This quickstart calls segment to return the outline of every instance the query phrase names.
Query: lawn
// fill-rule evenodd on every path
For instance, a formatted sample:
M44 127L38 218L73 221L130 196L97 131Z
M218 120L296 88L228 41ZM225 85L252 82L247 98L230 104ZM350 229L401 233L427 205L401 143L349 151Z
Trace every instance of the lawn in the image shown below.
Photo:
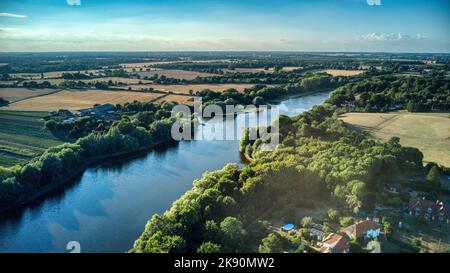
M41 118L48 113L42 112L32 112L10 111L0 111L0 166L8 167L20 163L24 163L41 154L49 147L58 145L63 143L64 141L55 136L47 130L43 128L44 122Z
M368 133L372 136L385 141L394 136L398 136L402 145L419 148L424 153L424 161L432 161L450 167L450 120L447 113L411 113L400 111L391 113L348 113L341 116L342 120L357 129Z

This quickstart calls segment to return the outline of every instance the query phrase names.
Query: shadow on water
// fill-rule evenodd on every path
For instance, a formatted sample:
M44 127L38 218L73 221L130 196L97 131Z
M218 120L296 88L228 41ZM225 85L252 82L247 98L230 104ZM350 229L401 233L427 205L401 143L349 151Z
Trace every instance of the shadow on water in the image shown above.
M48 206L51 206L59 203L66 199L67 196L72 194L77 185L82 179L85 173L84 171L83 173L74 178L69 182L51 191L28 203L8 211L4 213L0 214L0 226L7 224L12 230L21 225L25 215L25 212L31 218L40 214L41 210ZM129 165L140 161L144 161L152 152L155 156L162 157L169 151L176 150L179 145L179 142L172 142L174 141L158 145L151 149L111 158L95 163L87 168L87 170L98 169L100 168L106 171L120 172Z
M219 169L228 163L247 163L246 159L238 152L239 141L214 141L203 140L193 141L173 142L159 145L153 149L108 159L91 166L77 178L27 205L0 215L0 252L64 252L68 241L76 240L82 244L83 252L122 252L128 250L141 233L146 222L154 213L161 213L168 209L173 202L192 187L192 181L201 177L204 172ZM328 97L328 92L284 101L280 105L280 113L293 116L321 103ZM201 128L209 129L213 126L209 122Z

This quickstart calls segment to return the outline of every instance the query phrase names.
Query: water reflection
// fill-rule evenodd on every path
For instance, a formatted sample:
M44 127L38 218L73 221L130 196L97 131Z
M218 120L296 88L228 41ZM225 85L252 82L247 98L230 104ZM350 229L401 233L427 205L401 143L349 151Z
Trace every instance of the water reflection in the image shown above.
M124 252L131 248L134 241L141 233L147 220L155 213L161 213L171 207L171 203L192 187L192 181L200 177L205 171L219 169L229 162L238 163L243 162L238 151L239 141L189 141L158 146L153 150L108 160L89 168L78 178L71 183L24 207L0 216L0 252L67 252L65 248L68 241L80 241L82 252ZM321 103L328 97L328 92L305 97L287 100L280 104L280 114L295 115ZM206 123L206 130L212 124ZM244 118L241 114L237 118Z

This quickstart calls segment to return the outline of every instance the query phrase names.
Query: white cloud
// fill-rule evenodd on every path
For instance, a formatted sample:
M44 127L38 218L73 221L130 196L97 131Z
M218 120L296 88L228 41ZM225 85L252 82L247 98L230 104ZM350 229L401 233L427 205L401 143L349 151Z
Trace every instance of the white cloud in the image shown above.
M21 18L25 18L28 16L20 14L6 13L0 13L0 17L6 17Z
M421 34L417 34L409 35L411 34L393 33L371 33L359 37L358 36L356 40L363 41L382 41L380 42L389 41L406 41L419 40L423 40L427 38L425 35Z

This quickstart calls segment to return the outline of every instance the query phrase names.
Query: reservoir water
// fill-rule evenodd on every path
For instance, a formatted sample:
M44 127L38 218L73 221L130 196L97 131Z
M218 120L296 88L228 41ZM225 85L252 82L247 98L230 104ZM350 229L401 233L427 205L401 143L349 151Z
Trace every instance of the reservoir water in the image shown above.
M200 178L204 172L220 169L228 163L241 163L239 152L239 141L197 140L199 141L184 141L171 145L160 146L153 150L110 160L89 168L75 181L22 208L0 215L0 252L69 252L66 248L68 241L78 241L82 252L124 252L132 248L134 242L141 234L146 223L153 214L160 214L167 210L175 200L192 187L193 180ZM315 106L321 104L329 95L329 91L316 94L284 100L279 105L280 114L294 116ZM207 121L205 126L212 126Z

